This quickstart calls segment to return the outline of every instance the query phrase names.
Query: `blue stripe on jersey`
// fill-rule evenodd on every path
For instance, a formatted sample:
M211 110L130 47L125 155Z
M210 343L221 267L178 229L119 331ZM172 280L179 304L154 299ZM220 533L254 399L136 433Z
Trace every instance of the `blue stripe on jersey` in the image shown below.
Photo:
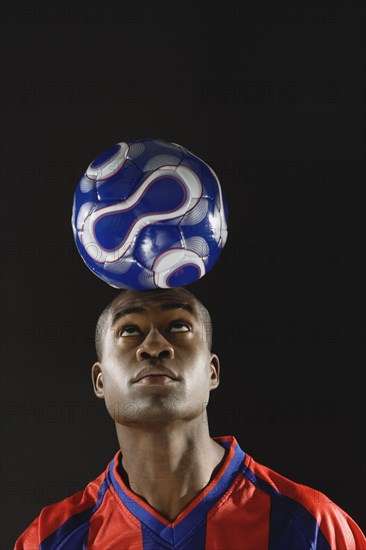
M329 544L320 530L318 523L305 507L296 501L280 493L267 482L256 476L248 467L244 466L242 472L245 477L259 489L268 494L271 498L271 502L268 550L282 550L285 548L292 548L298 550L331 550Z
M146 539L146 548L152 549L156 546L151 546L152 542L147 540L147 532L154 539L154 532L160 539L160 545L164 546L164 542L167 543L167 548L173 545L183 549L189 538L192 537L193 530L199 529L201 523L201 528L197 534L198 540L203 541L203 534L201 530L203 526L205 531L206 516L208 512L217 502L231 486L237 476L241 471L241 467L245 458L245 454L236 442L234 454L225 472L221 478L211 490L195 507L183 520L173 527L165 524L151 514L132 497L129 497L120 485L113 474L115 457L110 463L108 471L108 476L121 500L130 511L134 515L144 524L143 534ZM226 442L220 442L225 448L230 449L231 440ZM190 546L196 549L204 548L204 542L201 547L198 542L196 546Z
M76 549L85 550L90 526L90 519L102 503L105 493L109 486L107 479L105 478L99 489L97 501L93 506L77 514L72 516L67 520L52 534L47 537L40 545L40 550L53 550L57 547L57 550L67 550Z

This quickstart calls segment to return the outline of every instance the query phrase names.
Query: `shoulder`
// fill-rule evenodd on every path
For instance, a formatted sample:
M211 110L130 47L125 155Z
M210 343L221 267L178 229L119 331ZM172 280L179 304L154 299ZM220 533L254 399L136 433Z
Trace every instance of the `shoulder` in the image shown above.
M290 479L268 467L256 462L251 457L246 456L243 469L243 475L261 492L266 494L271 499L271 512L273 516L286 521L291 521L294 529L310 534L309 538L314 539L319 531L325 538L331 548L350 550L366 550L366 537L354 520L341 508L324 493L313 488Z
M53 534L60 527L71 518L77 515L81 517L85 516L87 522L99 505L109 484L106 477L106 472L102 472L96 479L92 481L82 490L60 501L42 508L39 514L17 539L15 543L14 550L34 550L34 548L38 548L42 541Z

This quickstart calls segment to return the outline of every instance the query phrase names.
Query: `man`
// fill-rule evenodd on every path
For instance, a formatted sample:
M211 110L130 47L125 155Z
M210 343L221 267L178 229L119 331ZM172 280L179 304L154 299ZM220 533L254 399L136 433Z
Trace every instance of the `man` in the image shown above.
M218 387L220 371L219 358L211 352L211 321L208 312L195 296L184 287L157 291L121 291L101 315L96 328L96 345L98 360L92 367L92 381L96 396L104 400L108 411L115 423L120 448L104 472L83 490L60 502L43 508L40 514L16 541L14 550L61 550L128 550L132 549L229 550L366 550L366 538L355 522L341 509L323 494L292 481L256 462L242 451L234 436L209 437L206 408L210 392Z

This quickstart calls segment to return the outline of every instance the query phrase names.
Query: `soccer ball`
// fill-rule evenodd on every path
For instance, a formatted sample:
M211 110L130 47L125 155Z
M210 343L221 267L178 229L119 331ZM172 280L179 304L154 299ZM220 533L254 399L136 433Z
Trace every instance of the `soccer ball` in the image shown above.
M182 146L159 139L137 139L116 144L93 160L78 183L75 191L72 212L72 229L77 248L88 269L112 287L142 290L183 286L194 282L210 271L218 259L227 239L227 204L216 174L205 162Z

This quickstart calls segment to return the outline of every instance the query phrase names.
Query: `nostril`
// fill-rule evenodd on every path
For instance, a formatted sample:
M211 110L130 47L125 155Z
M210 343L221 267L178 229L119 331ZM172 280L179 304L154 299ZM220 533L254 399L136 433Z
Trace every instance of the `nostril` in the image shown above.
M162 358L169 358L170 356L171 355L169 350L163 350L159 353L159 357Z
M174 353L172 349L168 347L166 349L162 349L161 351L151 349L150 351L146 351L140 348L137 352L137 358L141 361L147 360L166 359L170 359L174 357Z

